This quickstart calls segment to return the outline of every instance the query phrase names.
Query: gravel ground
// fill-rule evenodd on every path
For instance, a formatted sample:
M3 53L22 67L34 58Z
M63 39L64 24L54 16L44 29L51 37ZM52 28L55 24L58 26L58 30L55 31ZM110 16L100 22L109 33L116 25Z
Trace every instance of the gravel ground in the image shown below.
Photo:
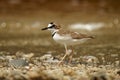
M119 62L115 65L99 65L99 61L96 57L92 56L86 56L79 58L73 58L72 62L70 63L69 64L67 60L63 60L65 61L60 65L57 65L61 58L61 56L53 56L50 54L46 54L40 57L35 55L34 53L30 53L26 54L23 52L16 52L16 54L14 55L12 55L8 52L0 52L0 72L1 70L0 76L0 80L120 80L120 71Z

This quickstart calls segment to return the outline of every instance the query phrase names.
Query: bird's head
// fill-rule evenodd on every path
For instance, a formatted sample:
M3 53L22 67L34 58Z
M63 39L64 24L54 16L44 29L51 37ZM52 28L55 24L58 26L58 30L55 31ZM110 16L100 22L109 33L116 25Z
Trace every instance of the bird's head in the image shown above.
M47 27L40 29L43 30L51 30L49 31L59 30L61 27L60 26L55 24L56 23L50 22L52 23L49 23Z

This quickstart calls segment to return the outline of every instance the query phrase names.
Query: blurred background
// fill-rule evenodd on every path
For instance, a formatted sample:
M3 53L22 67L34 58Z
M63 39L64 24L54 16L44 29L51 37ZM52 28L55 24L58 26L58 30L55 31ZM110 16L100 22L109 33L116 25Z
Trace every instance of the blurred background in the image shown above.
M78 45L75 48L79 56L80 55L93 55L98 57L103 56L105 56L105 59L112 62L113 61L120 60L120 9L120 0L0 0L0 51L4 51L9 52L12 54L16 53L18 51L22 51L26 53L32 52L37 54L35 55L41 55L45 53L50 53L55 54L64 53L64 49L63 45L60 45L60 47L56 47L59 45L52 40L50 32L45 31L45 32L41 31L41 28L46 27L48 23L53 22L59 23L63 28L68 29L75 31L91 34L96 36L96 39L89 41L84 44Z

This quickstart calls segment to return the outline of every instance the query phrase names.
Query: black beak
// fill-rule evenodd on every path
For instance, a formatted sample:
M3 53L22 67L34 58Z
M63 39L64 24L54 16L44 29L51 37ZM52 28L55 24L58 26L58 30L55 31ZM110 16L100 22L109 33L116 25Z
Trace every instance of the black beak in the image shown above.
M49 28L46 27L44 28L40 29L42 30L47 30Z

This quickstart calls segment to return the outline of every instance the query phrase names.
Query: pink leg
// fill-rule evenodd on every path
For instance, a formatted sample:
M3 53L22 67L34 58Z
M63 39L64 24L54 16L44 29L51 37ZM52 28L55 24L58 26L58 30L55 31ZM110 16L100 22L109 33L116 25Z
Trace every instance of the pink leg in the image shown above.
M67 46L68 45L64 44L66 52L64 56L63 55L62 60L57 64L60 65L61 64L68 54Z
M73 56L73 47L71 45L71 50L72 50L69 57L69 63L71 63Z

